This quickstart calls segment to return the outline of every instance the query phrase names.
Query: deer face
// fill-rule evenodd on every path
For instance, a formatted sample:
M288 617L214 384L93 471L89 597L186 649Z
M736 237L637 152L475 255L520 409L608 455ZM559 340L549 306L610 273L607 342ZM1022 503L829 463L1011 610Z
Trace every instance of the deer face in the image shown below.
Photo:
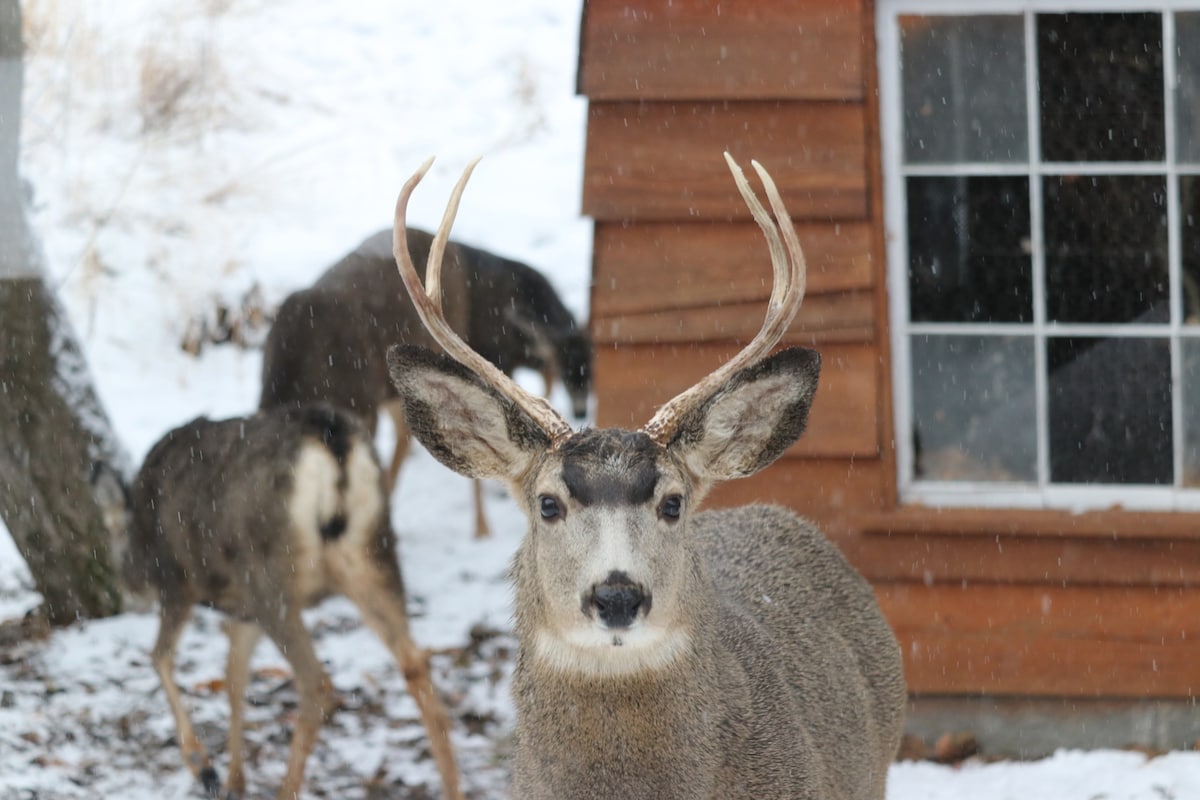
M640 431L609 430L576 432L541 398L529 394L462 341L447 323L441 309L440 268L442 254L471 165L455 188L429 254L426 282L423 286L407 246L405 213L409 196L432 162L427 162L403 187L396 205L394 252L402 279L426 328L448 355L410 347L393 347L388 354L389 369L414 436L442 463L469 477L505 479L523 504L531 526L514 561L518 634L538 658L566 671L595 675L621 674L669 664L688 648L688 621L697 619L691 590L700 580L699 561L688 533L688 514L714 482L750 475L772 462L802 433L817 384L820 360L814 351L795 348L768 355L794 317L805 291L804 258L779 192L763 168L755 164L778 222L772 220L732 158L725 154L738 188L767 239L775 279L762 330L745 348L691 388L664 405Z
M421 348L406 346L388 352L392 378L403 401L410 429L436 458L463 475L507 480L529 519L528 531L514 562L518 629L530 642L534 656L562 671L589 676L622 675L664 667L688 649L688 621L695 618L699 559L689 532L690 512L714 482L752 474L773 461L802 433L817 382L820 358L813 350L787 349L731 376L716 394L681 417L669 442L661 445L644 431L586 430L568 435L558 444L533 418L461 364Z
M678 619L694 564L687 533L692 483L667 451L644 434L615 430L587 430L574 435L560 448L545 458L524 483L524 502L529 518L529 528L518 568L518 593L529 597L525 607L539 609L526 620L534 630L538 655L566 671L611 674L669 662L687 641Z

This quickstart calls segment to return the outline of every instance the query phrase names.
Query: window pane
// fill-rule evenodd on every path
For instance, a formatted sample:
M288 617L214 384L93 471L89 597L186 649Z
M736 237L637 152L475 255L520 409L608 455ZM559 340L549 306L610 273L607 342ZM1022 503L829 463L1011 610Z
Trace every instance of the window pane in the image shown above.
M1183 311L1182 317L1185 324L1200 325L1200 176L1181 176L1179 193L1181 234L1181 280Z
M1023 19L1019 16L902 16L899 20L900 31L906 161L910 163L957 163L973 161L1010 162L1028 160Z
M1158 13L1108 13L1086 14L1037 14L1038 74L1042 153L1046 161L1134 161L1163 160L1165 151L1163 82L1162 21Z
M915 475L920 480L1029 481L1036 480L1036 445L1033 340L1021 337L947 336L913 336L911 349L913 382Z
M1177 100L1176 104L1177 126L1177 160L1185 162L1200 162L1200 12L1176 13Z
M1169 321L1168 294L1169 290L1164 178L1157 176L1068 176L1045 177L1043 185L1045 225L1047 318L1052 321L1089 323L1164 322Z
M1181 340L1181 364L1182 420L1184 445L1182 482L1185 487L1200 487L1200 340L1188 338Z
M1049 448L1051 481L1072 483L1171 484L1173 480L1171 389L1169 343L1164 338L1051 338L1046 342L1049 373Z
M955 177L915 177L907 179L910 313L912 321L965 322L1029 322L1032 318L1031 264L1029 249L1029 185L1027 177Z

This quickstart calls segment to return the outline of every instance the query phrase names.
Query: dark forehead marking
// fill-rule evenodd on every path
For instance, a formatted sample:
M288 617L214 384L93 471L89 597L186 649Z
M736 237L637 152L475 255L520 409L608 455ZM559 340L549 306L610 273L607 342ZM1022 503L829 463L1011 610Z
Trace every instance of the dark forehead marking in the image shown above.
M657 461L661 448L643 433L613 429L603 430L586 430L573 435L562 447L562 478L572 497L583 505L606 505L639 504L647 502L652 498L659 476Z

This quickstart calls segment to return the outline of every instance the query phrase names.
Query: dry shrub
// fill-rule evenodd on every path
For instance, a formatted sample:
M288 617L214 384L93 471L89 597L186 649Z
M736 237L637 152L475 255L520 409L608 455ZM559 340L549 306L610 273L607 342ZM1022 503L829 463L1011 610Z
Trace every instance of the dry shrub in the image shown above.
M225 15L231 10L235 3L235 0L200 0L200 4L204 12L208 17L213 18Z
M156 131L168 129L180 116L183 105L189 94L194 91L200 81L193 64L181 57L175 48L153 43L148 45L142 50L139 78L139 110L144 131Z
M230 12L235 0L194 0L190 8L178 7L157 22L155 31L139 53L138 108L144 132L153 133L174 130L203 131L220 125L228 83L218 57L217 33L219 18ZM203 26L201 35L184 34L184 27Z
M537 68L526 54L518 54L516 58L515 73L513 77L512 97L516 106L521 109L524 120L523 129L519 135L522 140L528 140L547 128L547 121L544 108L543 89L538 80Z
M140 56L138 108L144 133L165 132L173 129L211 126L221 109L218 88L222 82L219 67L207 44L187 46L178 41L156 38L142 49Z
M77 81L100 86L117 93L136 79L136 111L144 133L179 131L187 133L219 125L218 113L222 110L222 93L227 85L217 57L216 34L220 19L234 6L234 0L194 0L159 9L160 13L148 22L148 39L142 48L133 53L126 42L101 33L89 16L98 12L86 4L70 0L22 0L22 25L27 61L38 58L53 65L50 85L42 89L41 103L51 105L45 116L52 121L56 116L53 106L69 107ZM203 26L198 36L184 28ZM111 112L118 116L129 112L118 106Z
M96 32L89 19L86 7L82 9L68 0L21 0L22 34L27 71L29 61L39 58L55 62L63 82L68 82L76 68L95 71L96 64L103 60Z
M60 24L61 14L59 0L23 0L21 7L22 17L22 35L24 46L27 52L41 53L46 51L55 38L55 34Z
M256 349L261 347L274 315L266 306L260 286L255 282L236 303L231 304L219 299L214 301L212 306L188 321L180 347L192 356L198 356L207 345L231 344L243 349Z

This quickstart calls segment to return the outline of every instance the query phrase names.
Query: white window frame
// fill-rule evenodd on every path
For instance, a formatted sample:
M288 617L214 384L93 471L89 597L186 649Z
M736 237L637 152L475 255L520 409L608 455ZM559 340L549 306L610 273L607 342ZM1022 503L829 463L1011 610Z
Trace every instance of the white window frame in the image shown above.
M1175 100L1176 66L1174 11L1200 11L1200 0L1161 0L1152 3L1106 0L982 0L965 3L960 0L876 0L876 28L887 267L891 335L898 494L901 503L931 506L1047 508L1083 511L1117 507L1133 510L1200 510L1200 489L1180 487L1184 454L1180 341L1200 337L1197 326L1183 326L1178 301L1181 284L1179 175L1200 173L1200 164L1177 165ZM1013 331L1010 323L912 323L909 319L906 178L912 175L1017 175L1029 177L1033 296L1033 324L1020 326L1022 336L1031 331L1035 346L1035 390L1038 462L1036 482L930 481L914 477L914 457L910 338L914 333L977 334L984 329ZM1165 153L1163 162L1042 162L1036 88L1034 16L1043 12L1157 12L1163 16L1163 58ZM1047 334L1068 332L1081 336L1149 336L1170 341L1175 487L1118 485L1049 483L1048 405L1044 339ZM1045 263L1041 177L1058 174L1161 175L1166 181L1170 318L1165 325L1066 325L1045 320L1044 285ZM1026 100L1029 131L1027 163L903 164L904 147L899 17L903 15L982 15L987 14L1023 15L1026 62Z

